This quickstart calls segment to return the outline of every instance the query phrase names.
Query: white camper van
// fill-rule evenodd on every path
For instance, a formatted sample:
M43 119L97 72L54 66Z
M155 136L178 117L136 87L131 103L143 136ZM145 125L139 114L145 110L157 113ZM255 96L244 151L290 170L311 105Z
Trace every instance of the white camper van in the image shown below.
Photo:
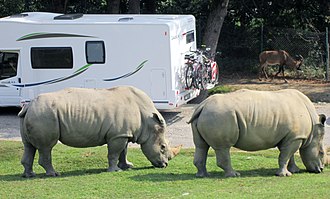
M187 53L196 50L195 18L191 15L103 15L81 14L64 14L29 12L2 18L0 20L0 106L19 106L22 102L31 100L39 94L58 90L68 87L101 88L108 88L120 85L131 85L141 89L149 95L158 109L169 109L177 107L196 97L199 93L199 89L187 89L185 85L184 58Z

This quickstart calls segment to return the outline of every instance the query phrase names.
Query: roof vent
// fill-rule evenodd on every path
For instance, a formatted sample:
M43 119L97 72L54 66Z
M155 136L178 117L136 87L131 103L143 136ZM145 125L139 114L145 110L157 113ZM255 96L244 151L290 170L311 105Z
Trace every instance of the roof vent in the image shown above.
M127 22L134 19L133 17L122 17L124 18L119 18L118 21L121 22Z
M73 14L65 14L54 17L54 20L72 20L77 19L82 17L84 15L81 13L75 13Z
M24 14L20 13L22 14L15 14L10 16L10 18L23 18L29 16L29 15L25 13Z

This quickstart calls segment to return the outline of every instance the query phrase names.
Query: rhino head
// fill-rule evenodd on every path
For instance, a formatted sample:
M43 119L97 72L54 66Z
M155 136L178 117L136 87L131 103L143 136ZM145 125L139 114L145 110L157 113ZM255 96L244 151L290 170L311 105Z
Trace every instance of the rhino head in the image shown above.
M319 116L319 123L315 124L314 123L313 129L311 140L308 144L307 146L303 146L300 150L300 153L303 163L308 171L310 172L319 173L323 171L324 165L327 160L326 153L325 149L323 145L323 139L325 132L324 124L326 120L326 116L322 114L320 115Z
M153 166L162 168L167 167L168 163L169 160L175 156L178 152L177 150L172 150L169 145L168 142L165 137L166 128L166 124L164 119L160 114L154 113L152 119L152 125L149 125L148 134L148 138L142 144L141 142L141 147L142 151L147 158L152 164Z

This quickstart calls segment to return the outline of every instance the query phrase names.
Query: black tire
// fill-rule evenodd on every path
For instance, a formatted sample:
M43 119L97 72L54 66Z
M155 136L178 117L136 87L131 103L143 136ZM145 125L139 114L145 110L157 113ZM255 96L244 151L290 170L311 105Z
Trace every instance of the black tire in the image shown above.
M185 84L187 89L188 89L192 88L194 81L194 74L193 67L190 65L189 64L186 68L185 75Z
M202 71L201 74L201 80L200 89L202 90L206 90L207 88L207 86L209 82L209 78L208 74L207 67L204 66L201 71Z
M203 90L206 89L207 83L207 71L205 69L207 68L203 68L200 64L197 68L195 75L196 79L195 80L195 88Z

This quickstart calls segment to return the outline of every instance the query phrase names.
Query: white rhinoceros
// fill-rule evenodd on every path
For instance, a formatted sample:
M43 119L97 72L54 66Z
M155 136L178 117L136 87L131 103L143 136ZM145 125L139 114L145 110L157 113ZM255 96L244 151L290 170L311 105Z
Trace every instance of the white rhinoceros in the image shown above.
M157 111L151 99L142 91L133 87L123 87L125 86L108 89L94 89L72 88L52 93L41 94L35 99L23 108L18 115L21 117L21 135L24 146L24 153L21 162L25 169L23 175L25 177L34 177L34 173L32 167L36 150L39 152L39 163L46 171L46 175L53 176L59 175L52 166L51 151L55 144L59 141L66 145L74 147L92 147L107 144L108 148L108 160L109 164L108 171L116 171L132 167L131 163L127 161L126 157L127 151L127 144L131 142L140 144L144 154L151 163L156 167L166 167L173 154L169 148L167 140L165 139L166 125L165 121L161 114Z
M233 147L248 151L255 151L278 147L280 151L279 160L279 168L275 175L282 176L289 176L299 170L294 161L294 153L299 149L302 160L308 171L313 172L320 173L324 166L325 155L323 146L324 126L326 118L323 114L318 116L314 107L310 100L303 94L296 90L290 89L278 91L255 91L243 89L229 94L217 94L210 97L200 104L196 109L188 123L191 123L195 147L194 164L198 170L196 176L201 177L207 176L206 163L208 148L212 147L216 152L217 165L223 169L227 178L241 175L231 167L230 152L230 148Z

